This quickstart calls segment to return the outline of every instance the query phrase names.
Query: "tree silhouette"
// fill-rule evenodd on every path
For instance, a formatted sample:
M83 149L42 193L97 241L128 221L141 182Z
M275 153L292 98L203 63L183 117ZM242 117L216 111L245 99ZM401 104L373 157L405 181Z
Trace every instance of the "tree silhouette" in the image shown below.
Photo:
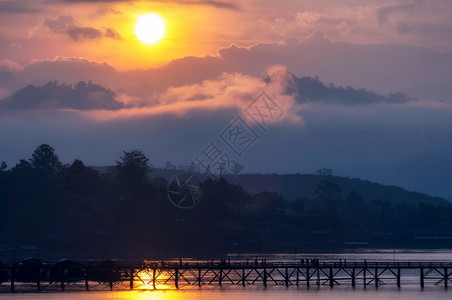
M74 193L84 195L86 196L94 193L98 189L100 182L99 173L91 168L84 165L82 161L76 158L73 163L68 167L64 168L64 169L61 173L61 178L66 185L68 189L72 190Z
M330 212L334 214L336 213L339 202L342 198L341 189L336 183L329 181L325 180L321 180L317 185L315 192L317 194L318 198L323 204L325 210Z
M316 171L317 175L322 176L328 177L329 176L333 176L333 170L328 168L321 168Z
M149 160L143 152L137 149L130 151L124 151L124 155L120 157L120 161L117 161L116 168L118 172L118 179L122 181L127 186L128 186L145 182L147 179L147 175L150 170L148 163Z
M50 146L46 144L42 144L34 151L30 160L31 166L36 170L46 175L55 175L60 172L63 166L58 157L55 153L54 149Z

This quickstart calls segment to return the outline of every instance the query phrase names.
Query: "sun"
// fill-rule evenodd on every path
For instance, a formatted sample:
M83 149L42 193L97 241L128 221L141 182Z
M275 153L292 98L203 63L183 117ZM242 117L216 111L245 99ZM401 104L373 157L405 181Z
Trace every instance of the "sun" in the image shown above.
M165 35L165 28L166 24L163 18L156 14L151 13L141 15L137 18L137 22L135 26L135 33L138 39L144 43L149 44L154 44L161 40Z

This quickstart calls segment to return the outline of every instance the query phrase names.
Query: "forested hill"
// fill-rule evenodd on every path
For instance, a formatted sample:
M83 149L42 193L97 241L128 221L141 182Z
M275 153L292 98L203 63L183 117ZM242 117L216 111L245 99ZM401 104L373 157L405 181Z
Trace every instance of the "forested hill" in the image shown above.
M325 176L310 174L289 174L285 175L275 174L244 174L242 175L226 176L228 182L242 185L244 189L253 194L263 191L279 192L287 200L292 200L298 198L312 198L316 197L316 186L322 180L330 181L336 184L340 187L344 197L353 191L358 193L366 200L370 200L377 199L389 201L394 204L411 204L415 205L423 202L435 205L441 205L449 202L443 199L416 192L408 191L400 187L384 185L361 179L337 176Z
M417 192L409 191L401 187L385 185L362 179L328 175L308 174L274 174L250 174L226 175L225 178L228 182L240 185L249 193L254 194L265 191L272 192L276 192L282 195L284 200L293 200L299 198L317 198L316 189L320 181L325 180L334 183L341 188L341 193L344 198L353 191L359 193L364 200L370 201L376 199L384 201L388 201L394 204L409 204L416 205L422 202L437 205L450 204L451 202L439 197L432 196ZM166 169L156 168L151 173L151 177L161 177L169 179L176 174L183 171L176 169ZM104 171L108 168L103 168L98 171Z

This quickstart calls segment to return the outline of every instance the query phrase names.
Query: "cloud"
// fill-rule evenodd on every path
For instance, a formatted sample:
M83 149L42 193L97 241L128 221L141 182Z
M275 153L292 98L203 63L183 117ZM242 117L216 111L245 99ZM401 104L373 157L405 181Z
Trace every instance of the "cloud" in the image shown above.
M102 33L100 30L90 27L71 27L66 30L66 32L73 41L80 41L94 39L98 39L102 37Z
M97 9L90 15L96 17L110 15L121 15L122 13L122 12L118 10L111 7L101 7Z
M379 24L382 25L386 24L390 15L399 12L412 13L414 8L414 4L398 4L400 5L396 5L384 6L377 9L376 13Z
M65 33L69 28L73 27L76 20L70 15L62 15L55 18L57 19L52 19L48 17L44 19L42 24L46 27L50 29L52 31L56 33Z
M0 71L0 87L2 87L5 89L11 89L14 85L15 87L15 78L13 74L9 71ZM1 100L1 96L0 98Z
M76 3L89 3L87 2L96 3L100 3L117 2L122 2L125 0L57 0L57 2L61 2Z
M214 79L195 84L172 87L154 94L146 101L137 101L137 99L129 99L128 103L136 106L110 112L89 112L89 116L97 120L107 121L113 119L131 118L169 114L183 116L193 111L226 111L231 110L236 111L246 119L251 120L245 109L264 91L283 112L279 118L269 119L267 123L290 123L299 124L302 120L298 114L302 107L296 100L297 96L296 84L291 74L282 66L272 66L267 71L267 79L244 75L239 73L225 73Z
M0 104L2 100L3 99L10 95L10 92L4 88L0 86Z
M121 86L120 81L117 77L117 71L112 67L107 64L88 61L87 59L76 57L56 57L52 59L34 60L20 70L12 72L16 80L13 87L13 92L18 89L30 85L41 86L51 81L57 80L63 83L70 84L81 81L91 81L106 87L118 89Z
M106 28L103 30L92 27L83 26L79 25L75 19L70 15L61 15L54 19L47 17L43 20L42 25L47 28L51 31L58 34L66 34L74 41L94 40L103 38L104 37L118 40L123 38L112 28Z
M36 7L35 8L35 3L29 1L23 0L3 0L1 1L0 2L0 13L37 13L41 11L41 10Z
M218 56L186 57L175 60L161 67L142 70L135 70L120 72L105 63L97 63L81 58L68 58L60 57L49 60L35 60L21 71L13 72L16 79L16 89L29 84L42 85L49 81L57 80L68 83L91 80L113 90L119 94L126 94L131 97L148 98L156 92L162 92L171 87L199 84L206 80L213 80L225 73L237 73L258 78L264 78L266 69L274 65L286 65L289 72L300 78L306 76L317 76L328 86L329 82L337 86L361 88L383 95L403 93L413 98L432 100L449 100L452 93L452 87L448 79L452 77L452 54L439 52L416 47L397 45L357 45L345 43L333 43L318 31L305 40L290 40L284 43L257 44L249 47L242 47L235 45L218 49Z
M15 92L12 96L1 102L0 107L7 110L53 110L64 109L91 110L95 109L100 110L114 110L123 108L124 104L116 100L116 95L110 90L98 85L90 83L87 84L83 81L77 83L75 86L59 85L55 82L50 82L43 86L39 87L30 85Z
M208 6L221 9L236 10L240 10L240 8L236 3L223 1L211 0L172 0L168 1L158 0L154 2L156 2L173 3L185 5L186 5Z
M105 37L117 40L121 40L122 38L120 34L115 30L112 28L106 28L104 34Z
M13 61L6 59L1 59L0 62L0 71L6 71L4 70L11 71L18 71L23 69L24 68L17 63Z
M278 123L282 122L301 123L298 113L302 106L297 103L298 94L295 78L282 66L273 66L268 68L264 77L257 77L235 73L224 73L216 78L204 80L200 83L171 86L165 89L157 90L143 97L137 97L124 91L116 93L99 85L88 83L80 82L74 86L65 84L59 85L55 82L49 82L39 87L30 85L17 91L2 103L1 107L8 110L48 110L71 109L83 111L93 111L88 115L99 120L104 120L166 114L173 114L182 116L193 110L206 110L210 111L233 110L240 112L245 119L249 117L244 111L259 94L265 92L284 113L284 117L268 121ZM86 64L87 70L101 67L78 60L73 62ZM69 66L73 63L69 60L60 61ZM34 64L40 64L48 62L38 62ZM29 71L29 66L25 71Z
M218 8L222 9L237 10L240 8L236 3L224 1L210 0L169 0L171 1L156 0L155 2L174 3L186 5L190 5L209 6ZM69 3L107 3L122 2L125 0L60 0L58 1Z
M239 10L239 6L238 6L234 3L229 2L217 1L183 1L188 4L188 3L193 4L210 6L223 9L238 10Z

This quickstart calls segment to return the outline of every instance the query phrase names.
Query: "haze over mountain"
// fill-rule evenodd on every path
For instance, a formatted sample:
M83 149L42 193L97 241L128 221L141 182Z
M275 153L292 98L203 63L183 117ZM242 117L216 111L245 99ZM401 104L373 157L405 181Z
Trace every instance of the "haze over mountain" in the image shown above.
M53 144L65 163L77 156L89 165L111 165L122 150L141 149L150 156L155 164L162 166L169 160L178 165L192 163L212 141L244 168L243 172L309 173L323 167L334 169L338 175L363 178L451 199L452 154L452 43L450 38L452 13L450 1L423 1L405 0L359 1L355 0L315 2L304 0L282 2L262 1L152 1L152 10L161 14L168 23L167 35L159 44L145 45L133 31L137 17L150 10L149 1L21 1L0 1L0 161L5 160L11 168L33 148L42 143ZM238 155L226 145L220 135L238 116L253 129L253 143ZM246 110L263 91L279 108L277 117L260 126Z

